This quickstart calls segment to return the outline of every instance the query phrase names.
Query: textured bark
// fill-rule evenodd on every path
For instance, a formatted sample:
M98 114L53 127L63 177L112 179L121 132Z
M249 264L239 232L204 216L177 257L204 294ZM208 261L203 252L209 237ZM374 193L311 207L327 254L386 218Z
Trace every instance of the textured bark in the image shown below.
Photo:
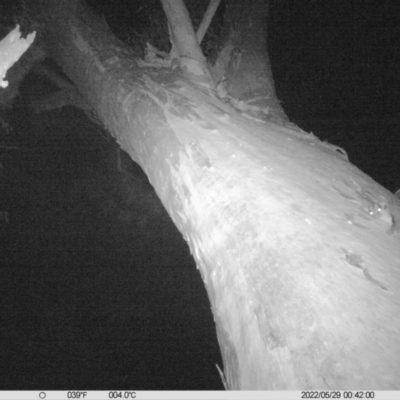
M48 42L54 57L94 109L121 146L143 168L168 212L190 247L209 295L224 363L224 372L228 389L400 389L400 277L399 270L400 248L393 221L400 213L399 204L391 194L348 162L339 149L323 143L299 130L261 122L248 117L182 79L174 71L140 67L131 51L116 40L102 22L74 2L57 2L50 0L45 2ZM376 206L386 202L385 215L380 215Z

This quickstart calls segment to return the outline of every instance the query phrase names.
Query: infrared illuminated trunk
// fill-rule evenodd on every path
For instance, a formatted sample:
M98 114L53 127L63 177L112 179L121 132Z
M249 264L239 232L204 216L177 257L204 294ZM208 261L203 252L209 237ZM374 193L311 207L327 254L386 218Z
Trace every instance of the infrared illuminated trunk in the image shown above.
M167 211L189 245L203 279L211 304L224 363L224 378L229 389L400 389L400 310L399 237L393 229L399 214L399 204L395 197L351 164L342 150L325 143L293 126L283 126L255 118L219 99L214 91L187 81L177 70L148 67L114 37L102 21L76 1L43 1L46 26L44 34L52 55L122 147L145 171ZM243 54L236 72L245 75L251 63ZM239 96L244 86L235 85L232 77L230 89ZM370 211L383 206L386 211L384 216Z

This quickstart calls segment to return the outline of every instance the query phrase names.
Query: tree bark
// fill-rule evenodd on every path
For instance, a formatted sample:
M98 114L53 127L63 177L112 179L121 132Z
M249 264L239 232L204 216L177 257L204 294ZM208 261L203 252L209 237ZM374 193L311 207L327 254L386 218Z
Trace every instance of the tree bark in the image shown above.
M134 53L115 38L102 21L77 2L46 0L44 4L47 41L52 55L96 112L120 145L144 170L166 209L190 247L206 287L211 304L224 363L224 374L228 389L400 389L400 383L400 251L398 231L399 203L394 196L348 162L342 151L300 130L260 121L234 109L213 95L198 89L171 70L141 67Z

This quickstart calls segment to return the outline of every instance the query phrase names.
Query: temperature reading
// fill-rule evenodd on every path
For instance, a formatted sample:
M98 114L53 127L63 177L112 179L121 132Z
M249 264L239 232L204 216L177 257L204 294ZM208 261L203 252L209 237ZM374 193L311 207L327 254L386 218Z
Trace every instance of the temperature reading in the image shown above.
M123 391L125 392L119 391L112 391L114 392L109 392L109 398L112 399L135 399L136 397L136 392L131 392Z
M75 399L86 398L87 394L87 392L77 391L70 391L67 393L67 397L70 399Z

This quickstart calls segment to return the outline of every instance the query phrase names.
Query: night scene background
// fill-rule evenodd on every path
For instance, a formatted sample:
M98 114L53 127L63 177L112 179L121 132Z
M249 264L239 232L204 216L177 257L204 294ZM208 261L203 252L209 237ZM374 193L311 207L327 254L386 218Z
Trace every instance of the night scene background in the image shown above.
M72 107L35 115L26 107L31 100L58 88L32 73L25 80L14 108L8 117L13 129L11 134L0 134L0 211L8 212L8 221L0 220L0 390L24 389L145 390L222 390L223 386L215 364L222 365L212 313L201 278L185 242L162 206L140 167L121 151L107 133L88 119L83 112ZM353 163L390 191L400 189L399 159L400 145L398 106L399 95L400 1L352 1L272 0L268 24L268 47L278 97L291 121L324 140L344 148ZM155 28L165 22L160 4L156 1L90 0L90 4L103 14L116 35L136 47L138 41L151 40L154 46L166 46L167 37ZM5 1L0 13L3 23L12 8L11 1Z

